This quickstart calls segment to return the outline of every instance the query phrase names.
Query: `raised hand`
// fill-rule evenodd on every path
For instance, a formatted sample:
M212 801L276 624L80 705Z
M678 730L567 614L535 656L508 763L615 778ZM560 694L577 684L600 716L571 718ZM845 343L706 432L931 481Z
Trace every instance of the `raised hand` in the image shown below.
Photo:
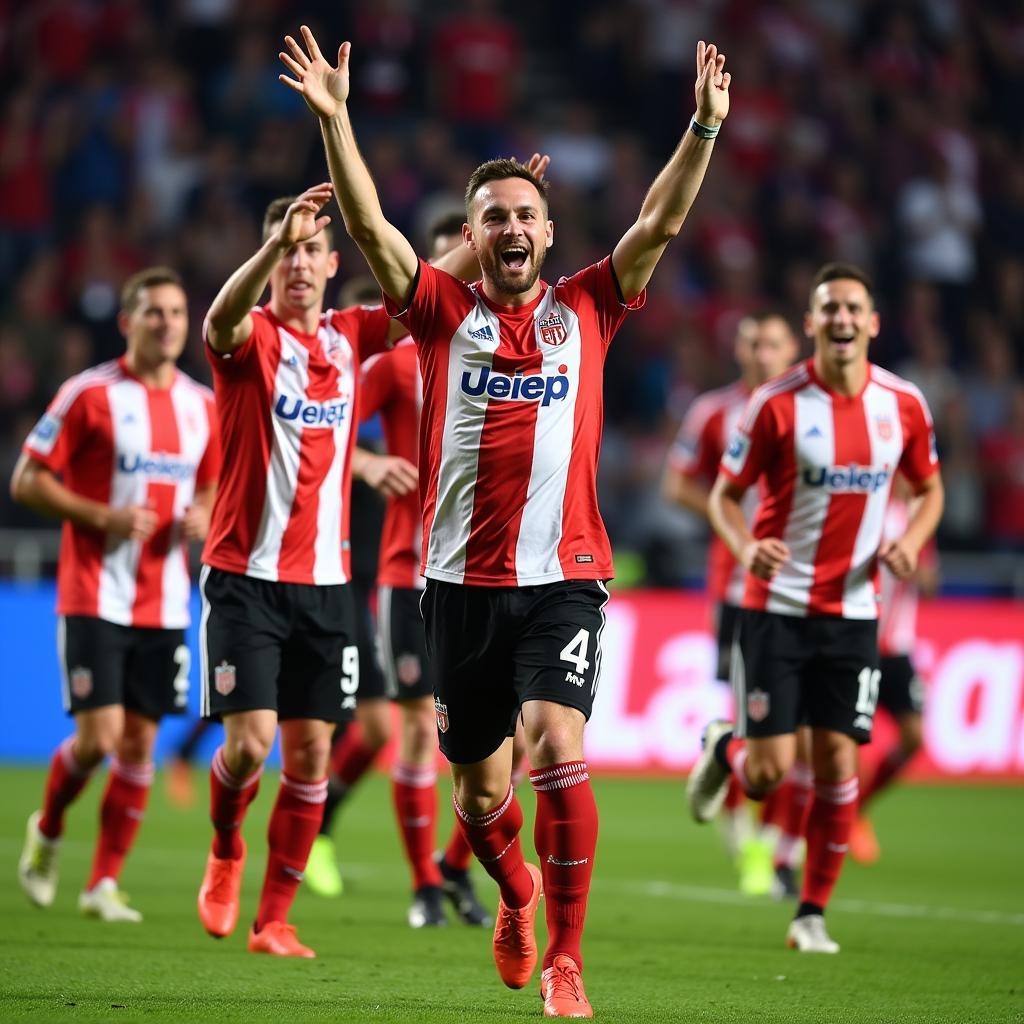
M338 51L338 66L334 69L324 58L310 29L303 24L300 29L305 48L291 36L285 36L285 43L291 53L279 52L279 58L295 78L283 74L279 75L279 80L303 96L307 105L319 118L328 119L336 115L345 103L349 93L349 55L351 46L349 42L342 43Z
M696 118L699 123L709 127L717 126L729 113L729 88L731 81L731 74L724 71L725 55L719 52L713 43L706 43L702 40L697 43L696 54L696 70L697 76L695 84Z
M319 212L333 196L333 186L329 181L314 186L302 193L288 208L278 229L278 240L281 245L288 247L298 244L314 236L332 220L329 215L320 216Z
M526 164L527 169L538 179L543 179L547 168L550 162L550 156L546 154L534 153Z

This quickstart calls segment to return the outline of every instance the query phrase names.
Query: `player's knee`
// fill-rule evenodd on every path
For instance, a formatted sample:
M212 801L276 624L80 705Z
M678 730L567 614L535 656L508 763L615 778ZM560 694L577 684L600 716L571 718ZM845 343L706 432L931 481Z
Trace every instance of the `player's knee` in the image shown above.
M316 738L307 740L298 746L288 750L285 755L285 770L288 775L304 781L314 781L322 779L327 773L331 747L329 739Z
M748 756L744 771L750 784L755 790L765 793L771 792L781 784L787 773L789 766L778 759L769 757L756 758L751 752Z
M379 750L384 747L391 738L392 724L390 700L376 700L366 703L365 712L357 717L363 734L363 741L365 745L375 751Z
M454 779L455 797L460 807L468 814L475 817L485 815L494 810L508 793L508 781L501 784L495 779L471 779L463 777Z
M111 732L93 732L77 737L74 748L74 758L77 764L83 769L90 770L97 766L117 749L117 736Z
M256 732L246 732L238 736L226 738L224 744L224 759L230 771L237 777L247 777L259 768L265 761L269 754L273 741L273 736L268 738Z

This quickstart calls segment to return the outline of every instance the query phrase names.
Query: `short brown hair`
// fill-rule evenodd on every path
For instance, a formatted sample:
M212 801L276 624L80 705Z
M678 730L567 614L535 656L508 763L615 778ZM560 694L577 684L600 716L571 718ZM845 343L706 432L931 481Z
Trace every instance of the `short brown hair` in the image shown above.
M147 288L167 284L176 285L184 291L184 283L179 273L172 268L165 266L154 266L139 271L128 278L121 289L121 310L126 313L133 312L139 301L140 293Z
M344 284L339 293L339 299L342 309L357 305L365 305L376 306L381 305L382 299L380 286L372 276L362 275L351 279Z
M265 211L262 226L262 238L264 242L270 237L276 225L282 223L289 207L299 198L295 195L278 197L270 202ZM333 248L333 237L332 226L329 224L323 229L328 241L328 246Z
M453 235L461 236L464 219L462 211L458 210L452 210L436 216L429 224L426 232L428 242L431 248L438 238Z
M814 294L819 286L825 283L836 280L853 280L862 284L873 304L874 300L874 287L872 278L867 272L855 264L842 262L831 262L824 265L818 270L813 279L809 299L809 308L813 307Z
M482 186L492 181L519 177L530 182L537 188L545 208L547 211L549 185L547 181L534 175L527 166L513 158L499 158L482 163L471 175L465 193L465 201L468 220L471 202Z

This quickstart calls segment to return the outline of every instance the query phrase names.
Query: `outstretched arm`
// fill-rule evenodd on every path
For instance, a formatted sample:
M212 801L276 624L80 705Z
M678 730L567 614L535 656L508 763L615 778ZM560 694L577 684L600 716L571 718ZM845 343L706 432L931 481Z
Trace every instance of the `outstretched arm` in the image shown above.
M309 27L301 26L304 48L291 35L284 38L290 53L282 52L278 56L294 77L282 74L279 79L302 96L309 107L319 118L329 167L347 232L357 244L384 293L398 304L404 304L409 295L419 264L414 249L401 232L384 217L373 181L357 146L348 111L350 42L343 43L338 50L338 66L333 69L323 56Z
M638 218L615 247L612 262L624 299L628 302L637 297L647 285L666 246L679 232L704 178L714 143L713 135L728 114L731 75L724 71L725 57L714 44L697 43L696 111L694 119L669 161L656 178L645 199Z
M332 184L322 183L303 192L288 208L278 229L249 260L233 273L214 299L206 318L208 344L218 353L229 353L245 342L251 334L253 327L250 312L261 296L274 268L291 247L312 237L330 222L331 217L318 214L331 197Z

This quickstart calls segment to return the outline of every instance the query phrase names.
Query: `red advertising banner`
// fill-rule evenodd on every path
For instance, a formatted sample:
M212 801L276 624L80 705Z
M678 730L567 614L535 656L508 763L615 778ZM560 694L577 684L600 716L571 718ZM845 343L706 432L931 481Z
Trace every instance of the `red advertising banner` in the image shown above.
M627 591L612 594L603 635L600 688L586 736L586 757L595 770L685 772L699 754L701 728L711 717L731 717L731 692L712 678L716 646L710 630L708 605L702 595L668 591ZM915 663L926 687L925 746L910 768L910 774L927 778L950 777L1024 778L1024 605L1010 601L937 600L921 603ZM876 726L881 740L891 735L891 725L880 716Z

